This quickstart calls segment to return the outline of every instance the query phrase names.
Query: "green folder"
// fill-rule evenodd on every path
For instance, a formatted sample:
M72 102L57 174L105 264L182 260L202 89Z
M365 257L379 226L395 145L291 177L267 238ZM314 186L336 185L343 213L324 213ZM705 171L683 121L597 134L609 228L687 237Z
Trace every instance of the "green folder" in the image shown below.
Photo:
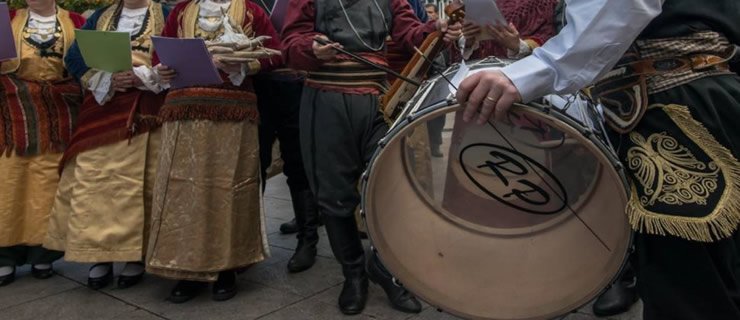
M91 68L113 73L132 70L131 44L130 35L128 32L117 32L86 30L75 30L76 39L82 55L87 66Z

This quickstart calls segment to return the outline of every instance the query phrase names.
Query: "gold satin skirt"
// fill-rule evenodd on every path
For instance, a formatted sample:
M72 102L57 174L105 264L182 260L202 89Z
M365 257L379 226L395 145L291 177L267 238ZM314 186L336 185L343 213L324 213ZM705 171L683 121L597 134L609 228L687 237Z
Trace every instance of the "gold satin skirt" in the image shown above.
M0 154L0 247L7 247L19 245L41 245L46 235L49 216L58 182L58 164L61 158L62 153L51 153L36 156L22 157L12 154L8 157Z
M250 122L218 122L199 120L168 122L164 124L160 162L155 185L151 233L147 261L147 271L153 274L178 280L215 281L219 272L247 266L264 260L269 254L262 210L259 166L258 125Z
M79 154L67 163L62 174L51 215L48 234L43 244L46 248L65 252L65 260L70 261L90 263L141 261L145 255L146 233L148 229L155 173L157 168L160 135L159 130L134 136L130 141L123 141L86 151Z

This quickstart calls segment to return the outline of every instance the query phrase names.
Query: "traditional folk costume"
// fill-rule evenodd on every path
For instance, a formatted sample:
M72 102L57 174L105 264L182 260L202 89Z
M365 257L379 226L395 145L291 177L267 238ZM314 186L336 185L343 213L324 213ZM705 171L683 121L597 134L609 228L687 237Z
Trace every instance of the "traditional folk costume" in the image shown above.
M325 62L316 58L312 51L313 37L322 34L343 45L345 49L359 54L379 64L387 65L385 53L385 40L389 34L409 51L435 29L434 23L423 24L416 18L408 3L404 0L340 1L312 0L292 0L283 31L284 56L290 67L309 72L302 98L300 122L302 152L310 185L317 198L320 212L323 216L334 255L342 265L346 281L339 299L340 310L348 315L362 312L367 296L367 279L364 252L353 213L360 201L357 185L360 176L376 147L377 142L389 128L379 109L379 96L385 89L385 74L340 55L336 61ZM401 288L392 284L391 277L376 258L372 258L368 266L369 275L384 288L395 307L408 312L417 312L421 309L417 300Z
M62 172L48 233L44 246L56 250L65 251L65 259L69 261L101 264L92 267L88 285L96 290L108 284L112 276L112 262L141 262L145 254L154 180L158 157L159 137L157 115L164 99L151 64L152 43L151 36L161 34L168 11L155 1L140 9L127 9L120 3L97 10L91 15L82 29L127 32L131 34L132 59L135 73L145 86L122 92L112 90L111 73L89 68L75 42L65 60L67 67L87 90L78 118L78 125L61 162ZM119 281L119 287L127 287L139 281L143 268L128 263Z
M261 71L268 71L281 64L279 56L243 64L241 73L221 74L226 83L220 86L183 88L170 90L160 113L163 123L160 162L155 185L152 224L147 257L147 272L169 278L196 281L216 281L219 273L245 267L263 260L269 255L262 213L261 199L257 101L250 76ZM235 28L241 27L245 35L264 35L272 38L264 43L266 47L279 49L279 39L266 14L259 6L244 0L221 2L205 0L183 2L176 6L167 22L163 35L167 37L217 39L225 32L224 24L229 23ZM190 285L185 293L175 290L170 298L181 303L191 298L194 291Z
M61 252L46 250L40 246L46 236L49 214L57 187L58 177L57 165L70 138L81 100L80 87L67 76L63 60L74 40L74 29L84 24L84 17L57 7L56 15L44 17L25 9L11 11L12 27L18 58L0 63L0 176L2 180L0 187L0 269L9 269L10 273L3 272L0 285L12 282L15 265L31 264L39 267L43 265L43 270L34 267L33 274L40 278L51 276L50 264L62 256Z
M631 224L638 233L635 240L638 289L644 303L644 319L740 319L740 235L737 230L740 219L740 131L737 120L740 116L740 77L730 71L727 62L736 49L732 43L740 43L740 7L736 0L716 1L699 4L686 0L675 0L663 4L663 13L646 28L617 66L591 90L594 95L605 107L605 116L613 134L612 141L631 178L631 196L627 211Z
M280 156L283 161L283 172L286 176L295 215L295 221L282 224L280 230L284 233L292 233L290 229L294 229L297 233L298 243L295 253L288 263L288 271L293 272L300 272L308 269L313 266L317 252L319 219L315 198L309 186L301 154L299 124L300 101L305 77L303 73L283 67L266 74L260 75L255 78L254 86L258 97L258 106L260 115L259 134L260 156L262 179L266 182L268 167L273 161L272 145L279 139ZM274 0L258 0L254 1L261 6L269 13L274 4ZM283 26L274 26L280 31Z
M612 142L630 178L630 198L626 211L636 233L634 266L637 274L638 290L644 303L644 320L740 319L740 235L737 228L740 223L740 131L736 119L740 118L740 77L728 70L727 61L734 52L733 43L740 43L740 6L736 0L722 0L699 3L689 0L656 1L642 0L574 0L568 2L566 13L568 24L559 34L530 56L501 70L517 88L525 103L550 92L572 92L587 86L596 78L601 78L591 90L593 97L603 104L605 117L611 130ZM619 62L613 55L627 52Z
M479 59L491 56L495 56L500 58L519 59L528 55L536 48L540 46L555 34L556 25L555 21L556 17L556 10L559 0L498 0L497 4L503 16L514 25L520 35L520 43L518 52L513 51L503 47L493 40L485 40L470 44L473 46L465 50L465 59ZM456 62L460 62L461 56L458 50L452 50L452 60Z

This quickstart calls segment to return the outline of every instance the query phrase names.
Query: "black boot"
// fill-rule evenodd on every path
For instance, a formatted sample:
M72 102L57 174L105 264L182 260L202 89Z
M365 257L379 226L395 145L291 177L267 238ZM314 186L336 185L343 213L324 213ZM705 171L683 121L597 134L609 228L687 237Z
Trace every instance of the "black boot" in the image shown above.
M627 267L624 273L617 282L614 283L610 288L597 298L593 306L593 311L596 316L604 317L617 315L628 311L637 301L638 297L634 275L631 269Z
M324 220L327 230L328 237L335 257L342 266L345 281L338 301L341 312L347 315L352 315L361 313L364 309L368 295L368 279L365 270L365 264L364 249L360 240L354 216L344 217L334 217L325 215Z
M384 290L393 308L406 313L419 313L422 309L421 303L409 292L404 288L395 283L392 276L385 268L380 261L374 252L368 261L367 268L368 274L371 281L381 286Z
M315 262L317 251L316 245L318 244L319 238L317 230L319 225L319 218L316 201L311 191L307 189L296 192L291 192L291 195L297 223L299 227L299 232L297 237L298 243L294 254L288 263L288 268L289 272L294 273L305 271L313 266Z
M297 233L299 230L298 223L297 225L297 221L294 217L294 219L288 222L281 224L279 229L282 234L290 234Z

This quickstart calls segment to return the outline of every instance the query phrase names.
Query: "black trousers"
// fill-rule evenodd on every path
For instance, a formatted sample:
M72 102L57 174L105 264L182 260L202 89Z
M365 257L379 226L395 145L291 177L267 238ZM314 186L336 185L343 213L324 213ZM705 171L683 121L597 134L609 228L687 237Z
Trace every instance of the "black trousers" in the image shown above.
M27 264L35 265L36 264L50 264L63 256L63 252L55 251L46 249L40 246L26 246L18 245L20 246L4 247L0 248L0 267L7 266L21 266Z
M289 178L287 182L291 190L296 191L305 190L309 188L301 153L299 125L300 104L303 87L302 81L284 80L277 80L268 76L260 76L254 82L255 90L258 96L258 105L260 116L259 137L261 172L264 182L266 178L266 171L272 161L272 146L277 138L280 143L281 157L284 163L283 172Z
M312 88L305 88L303 93L300 122L301 140L304 161L310 186L318 201L319 210L322 215L340 217L349 217L354 215L354 211L360 202L360 195L358 191L358 182L367 164L373 155L378 142L389 129L379 109L379 98L374 95L359 95L322 91Z

